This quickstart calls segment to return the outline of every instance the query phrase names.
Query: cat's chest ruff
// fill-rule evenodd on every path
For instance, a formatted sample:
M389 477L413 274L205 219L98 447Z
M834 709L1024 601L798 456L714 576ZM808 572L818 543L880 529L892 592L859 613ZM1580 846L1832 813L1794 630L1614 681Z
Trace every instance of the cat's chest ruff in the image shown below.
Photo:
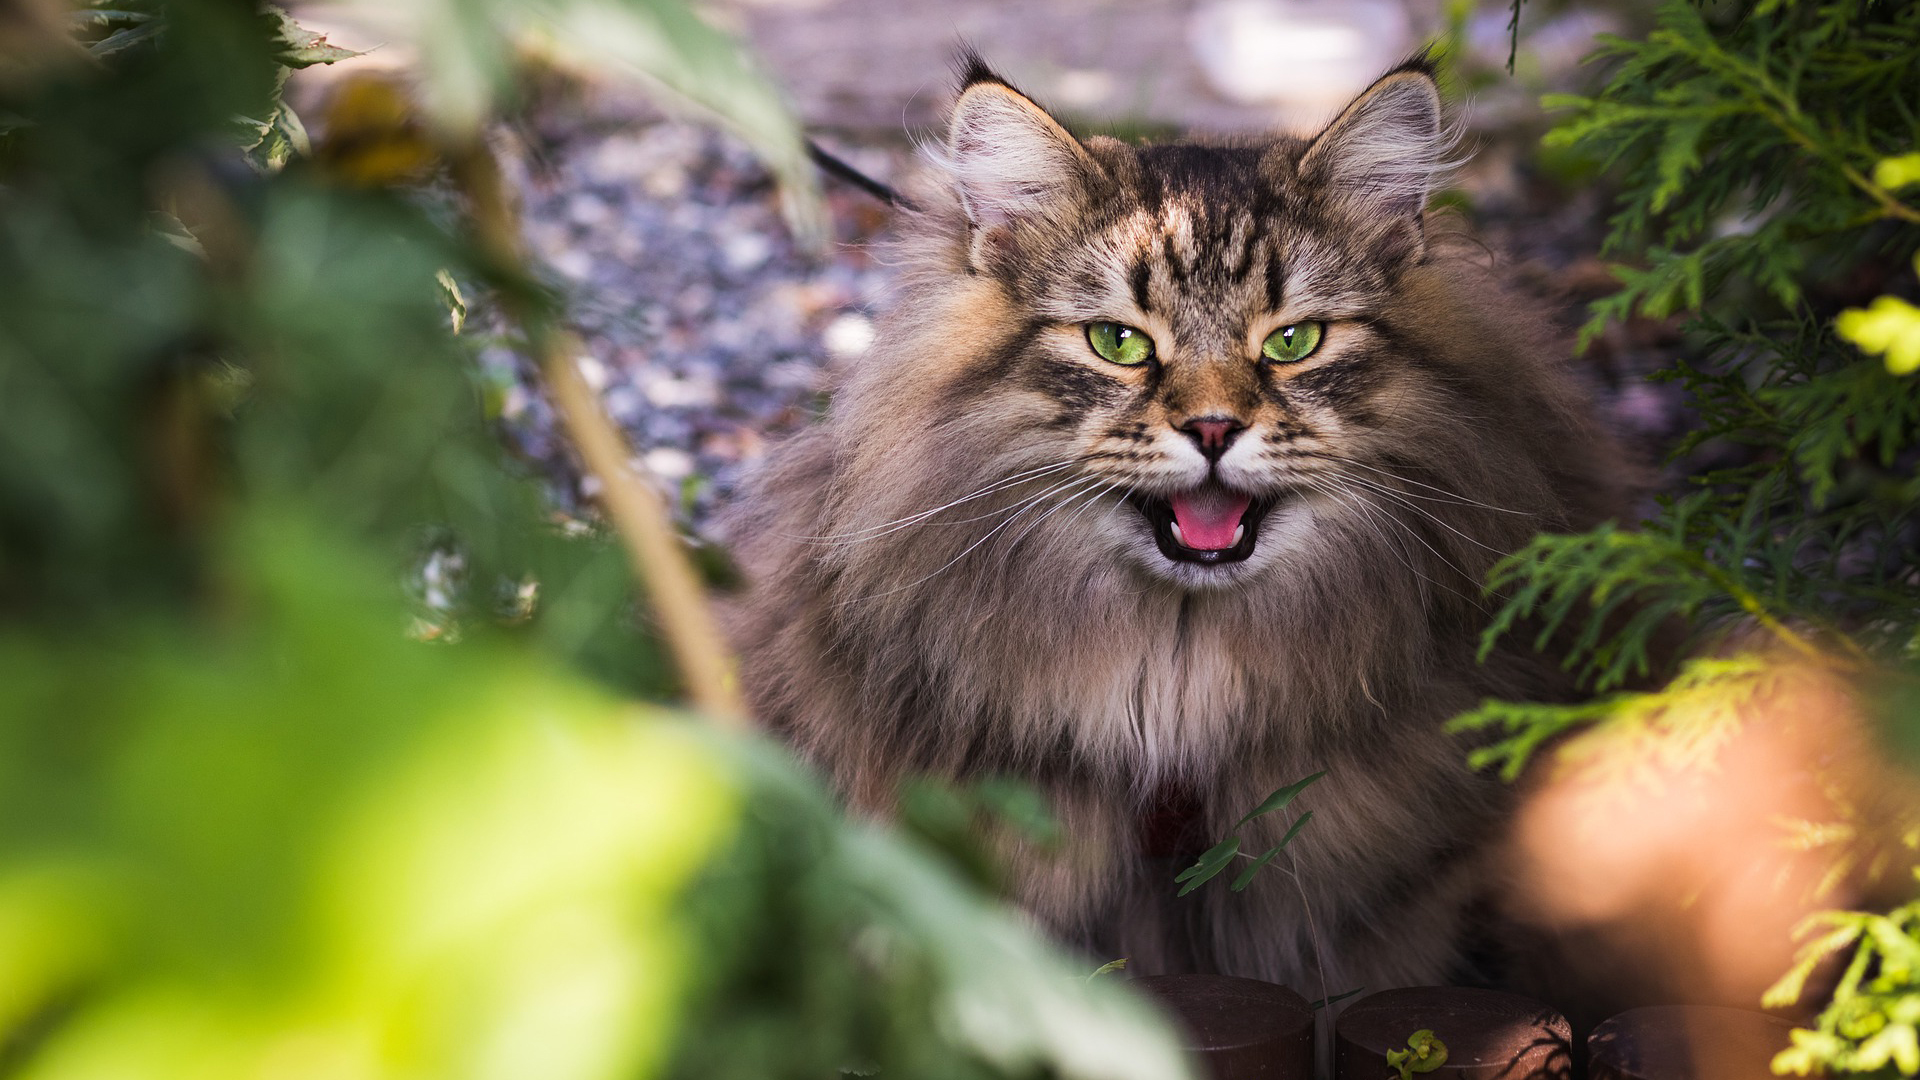
M1232 750L1256 706L1248 698L1248 681L1235 647L1233 627L1187 597L1144 619L1125 643L1107 640L1096 664L1072 664L1079 674L1071 679L1039 671L1033 689L1049 698L1048 711L1064 720L1076 741L1102 757L1123 759L1151 774L1204 770Z

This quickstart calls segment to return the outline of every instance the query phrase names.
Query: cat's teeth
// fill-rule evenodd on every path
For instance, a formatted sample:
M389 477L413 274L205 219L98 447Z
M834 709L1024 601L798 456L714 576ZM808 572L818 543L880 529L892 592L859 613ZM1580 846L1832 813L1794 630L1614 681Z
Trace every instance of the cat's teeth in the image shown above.
M1172 535L1175 541L1183 546L1186 546L1184 538L1178 522L1174 520L1171 524Z
M1231 543L1227 546L1230 548L1237 547L1245 535L1245 525L1241 524L1236 527Z

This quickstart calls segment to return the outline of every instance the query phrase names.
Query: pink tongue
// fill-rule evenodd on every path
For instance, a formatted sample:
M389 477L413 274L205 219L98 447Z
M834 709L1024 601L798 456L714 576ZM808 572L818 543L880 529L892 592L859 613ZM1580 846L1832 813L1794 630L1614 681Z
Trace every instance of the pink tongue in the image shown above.
M1232 547L1235 541L1235 533L1251 501L1250 496L1214 488L1207 488L1188 493L1172 495L1169 500L1185 546L1200 550L1220 550Z

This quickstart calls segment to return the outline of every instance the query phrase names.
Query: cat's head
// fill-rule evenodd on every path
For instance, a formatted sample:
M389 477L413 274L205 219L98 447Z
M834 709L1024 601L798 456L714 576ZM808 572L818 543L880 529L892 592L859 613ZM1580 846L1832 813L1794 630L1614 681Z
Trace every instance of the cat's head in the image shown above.
M1543 490L1518 417L1507 432L1490 423L1515 367L1507 355L1467 364L1487 326L1449 297L1428 240L1424 206L1452 151L1431 66L1418 59L1384 75L1312 138L1281 136L1235 144L1130 145L1107 137L1080 138L977 60L969 60L918 232L909 292L865 381L863 423L912 432L921 445L886 454L941 453L952 491L1035 470L1004 497L1083 477L1032 504L1033 543L1128 558L1153 575L1188 587L1236 586L1348 531L1373 535L1389 549L1410 547L1401 518L1432 520L1516 484ZM1038 518L1071 494L1093 510L1097 493L1107 511ZM1512 353L1512 341L1485 341L1487 353Z

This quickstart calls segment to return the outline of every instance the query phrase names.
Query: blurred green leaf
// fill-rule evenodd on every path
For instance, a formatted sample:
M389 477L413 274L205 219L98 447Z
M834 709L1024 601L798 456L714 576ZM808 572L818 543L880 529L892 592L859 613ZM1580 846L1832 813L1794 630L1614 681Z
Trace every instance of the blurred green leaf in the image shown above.
M330 44L325 35L302 28L285 10L268 4L264 10L277 22L275 59L282 65L297 69L320 64L328 64L362 55L362 53Z
M152 14L144 12L103 8L92 8L69 12L68 17L74 26L81 28L102 27L118 23L145 23L155 18Z
M95 57L104 59L133 48L158 37L166 31L166 23L157 19L150 19L136 25L117 30L99 41L89 45L88 49Z
M731 39L704 23L682 0L474 0L395 7L384 0L347 0L349 6L363 6L369 19L394 28L399 38L420 50L423 63L423 101L429 113L448 131L471 137L511 90L514 50L524 47L542 54L561 67L599 75L640 80L738 135L766 161L781 183L790 222L804 242L817 242L824 233L816 179L798 126L777 89Z

